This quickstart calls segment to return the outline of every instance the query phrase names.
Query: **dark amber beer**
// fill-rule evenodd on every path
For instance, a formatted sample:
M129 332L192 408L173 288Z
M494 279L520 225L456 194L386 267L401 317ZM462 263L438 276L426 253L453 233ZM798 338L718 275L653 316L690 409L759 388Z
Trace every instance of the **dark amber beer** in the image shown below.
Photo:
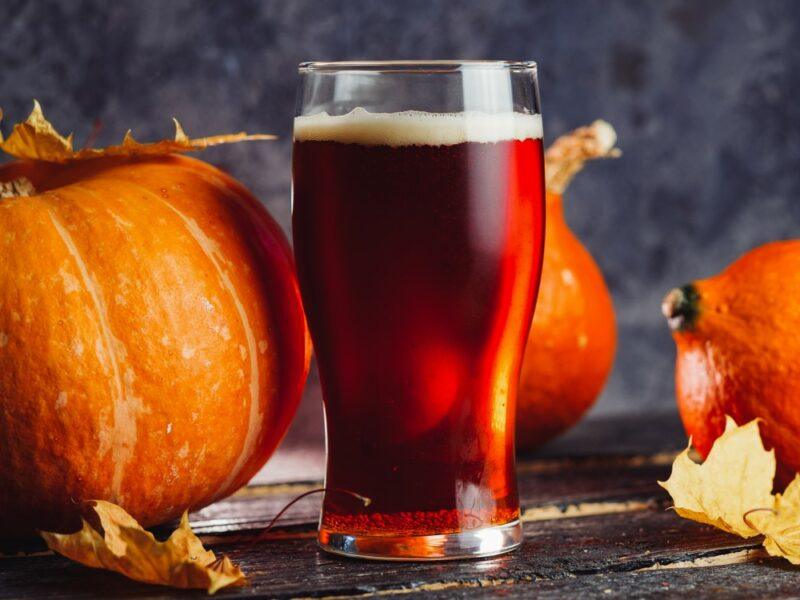
M358 109L344 116L316 115L296 118L293 167L293 231L298 274L317 359L325 404L328 462L320 541L338 533L359 536L431 536L512 523L519 518L513 443L515 394L521 359L531 319L541 264L544 226L541 121L539 115L462 113L446 114L418 113L372 114ZM369 506L338 490L346 490L370 499Z

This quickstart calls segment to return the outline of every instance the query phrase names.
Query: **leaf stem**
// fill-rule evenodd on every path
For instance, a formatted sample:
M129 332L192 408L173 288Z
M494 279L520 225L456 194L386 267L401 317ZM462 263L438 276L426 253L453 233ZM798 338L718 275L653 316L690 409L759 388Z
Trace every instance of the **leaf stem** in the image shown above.
M270 531L278 520L289 508L302 499L310 495L323 492L329 493L331 492L345 494L349 495L361 501L365 508L371 504L371 499L367 497L352 491L340 488L329 488L324 487L311 490L299 495L293 499L280 510L273 518L264 530L251 541L251 546L265 539L266 534Z
M749 519L749 517L752 513L765 511L770 512L774 515L777 515L777 513L774 509L770 508L755 508L747 511L743 514L743 520L745 524L753 530L763 535L764 533L758 528L753 525Z

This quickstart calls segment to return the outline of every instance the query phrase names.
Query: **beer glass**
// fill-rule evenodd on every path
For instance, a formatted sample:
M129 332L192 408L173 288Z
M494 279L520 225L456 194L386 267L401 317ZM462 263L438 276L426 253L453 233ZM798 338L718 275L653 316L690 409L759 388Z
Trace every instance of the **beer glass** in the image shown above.
M540 276L543 247L544 205L542 131L535 63L491 61L302 63L293 144L293 236L299 282L319 369L325 412L327 449L326 489L317 540L324 550L345 555L380 559L427 560L488 556L508 551L521 544L521 530L514 458L515 399L520 366Z

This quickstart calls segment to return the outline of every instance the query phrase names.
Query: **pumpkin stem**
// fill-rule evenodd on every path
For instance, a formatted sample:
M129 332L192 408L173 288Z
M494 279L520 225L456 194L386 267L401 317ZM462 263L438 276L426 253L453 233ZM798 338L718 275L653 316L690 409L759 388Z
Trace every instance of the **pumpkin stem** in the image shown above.
M668 293L662 302L662 313L667 318L670 329L674 332L684 331L693 328L699 312L699 304L700 296L694 284L688 284L679 288L675 288Z
M0 199L19 197L24 197L36 195L36 191L31 181L24 177L6 182L0 182Z
M614 147L617 137L614 129L608 122L598 120L590 125L578 128L558 138L545 152L546 189L561 195L574 177L583 167L587 160L617 157L621 155L621 151Z

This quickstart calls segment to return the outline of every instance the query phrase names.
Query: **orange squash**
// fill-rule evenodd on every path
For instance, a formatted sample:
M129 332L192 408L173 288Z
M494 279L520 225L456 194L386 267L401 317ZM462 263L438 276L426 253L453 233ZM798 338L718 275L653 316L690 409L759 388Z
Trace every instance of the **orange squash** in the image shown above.
M601 272L593 258L568 227L563 215L562 194L574 175L581 170L586 160L618 155L613 148L616 138L613 128L606 123L599 121L590 126L581 128L557 140L546 152L547 214L542 278L535 312L522 367L518 397L517 424L517 446L523 450L533 449L574 425L594 402L601 390L612 367L616 344L615 318L611 297Z
M741 425L755 418L761 419L761 433L767 447L775 448L778 465L777 483L785 486L800 469L800 240L769 243L747 253L718 275L674 289L664 299L662 310L668 320L677 348L676 375L676 392L679 411L686 430L698 451L705 457L716 438L724 432L726 414Z
M199 160L160 153L165 147L140 145L131 139L93 157L71 151L71 139L59 137L36 109L24 128L20 124L2 147L26 158L0 167L0 488L0 538L37 529L58 530L73 527L82 500L103 499L119 504L146 527L179 516L184 509L202 507L237 490L263 465L284 434L299 402L308 368L310 348L288 243L275 221L243 186L221 171ZM178 128L175 142L162 142L174 150L191 149L226 139L189 140Z

